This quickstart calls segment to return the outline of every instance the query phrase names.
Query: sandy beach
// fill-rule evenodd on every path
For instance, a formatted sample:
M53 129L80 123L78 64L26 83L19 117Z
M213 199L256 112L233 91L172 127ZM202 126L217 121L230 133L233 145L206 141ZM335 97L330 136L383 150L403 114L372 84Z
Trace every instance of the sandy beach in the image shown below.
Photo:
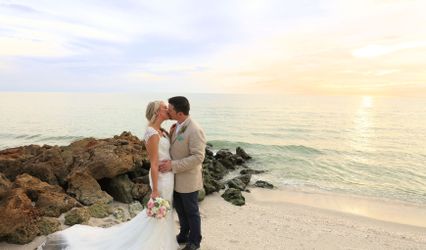
M231 205L222 199L218 193L209 196L200 204L202 220L203 239L201 249L205 250L234 249L382 249L426 249L426 227L403 224L391 222L393 217L389 217L389 221L357 215L344 210L344 206L336 205L341 203L350 204L348 198L315 194L302 193L280 190L264 190L255 188L249 193L245 193L246 205L239 207ZM417 217L418 223L424 223L425 217L421 217L425 211L420 208L397 206L393 204L386 204L362 201L353 204L360 204L364 207L370 207L374 214L381 209L384 215L392 215L393 211L409 212L405 218ZM39 237L31 243L23 246L1 243L0 248L5 250L32 249L43 241L45 237ZM106 223L111 217L102 220L92 218L90 224L94 225ZM332 204L326 199L332 199L336 202L328 209L323 208ZM405 216L399 216L396 220L400 220ZM369 210L364 208L364 212Z
M232 206L222 200L218 194L211 195L202 203L201 208L203 219L203 233L204 237L202 248L206 250L227 249L360 249L426 249L426 227L419 227L383 221L341 212L284 201L289 198L296 200L298 203L309 202L311 197L304 194L295 194L291 197L285 197L289 192L278 190L269 191L269 190L252 189L251 193L245 194L247 205L240 207ZM315 198L319 201L324 201L325 197L319 198L317 194ZM418 217L418 219L425 220L426 217Z

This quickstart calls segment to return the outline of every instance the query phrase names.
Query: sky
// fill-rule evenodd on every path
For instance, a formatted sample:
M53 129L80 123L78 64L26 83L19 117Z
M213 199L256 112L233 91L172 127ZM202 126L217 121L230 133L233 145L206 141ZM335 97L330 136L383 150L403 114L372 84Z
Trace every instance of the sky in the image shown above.
M8 1L0 0L0 91L45 92L171 92L194 93L240 93L338 95L364 95L426 96L426 0L297 0L224 0L210 1L188 0L164 1L120 0L65 1L48 0Z

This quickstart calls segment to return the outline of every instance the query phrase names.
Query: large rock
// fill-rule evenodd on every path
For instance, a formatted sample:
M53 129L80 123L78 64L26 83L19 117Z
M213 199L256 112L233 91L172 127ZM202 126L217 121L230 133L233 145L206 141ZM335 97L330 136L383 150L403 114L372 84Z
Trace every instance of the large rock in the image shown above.
M16 177L14 184L14 187L17 187L22 188L26 190L32 190L39 193L44 191L57 192L63 192L63 190L60 186L56 185L51 185L48 183L41 180L40 179L25 173Z
M256 181L254 185L257 187L263 188L272 189L274 188L273 184L267 182L262 180L257 180L259 181Z
M236 150L236 154L240 156L245 160L249 160L253 158L245 152L244 149L240 148L242 147L237 147Z
M39 228L40 234L44 235L48 235L60 230L61 230L61 224L59 220L55 218L47 217L43 217L38 221L37 226Z
M12 182L9 181L3 173L0 173L0 200L5 197L10 190L12 186Z
M261 174L267 172L264 170L256 170L249 168L247 168L242 170L241 169L240 174L244 175L247 174Z
M97 180L104 178L113 178L118 175L126 173L134 170L143 167L146 156L146 152L141 141L136 137L127 132L123 132L120 136L115 136L114 138L100 139L88 138L74 142L67 146L62 147L46 145L42 147L33 145L9 149L0 151L0 170L11 182L20 174L27 173L40 179L50 184L58 184L63 187L66 187L67 177L76 172L85 172L92 176Z
M116 176L129 172L134 171L136 167L141 166L146 155L142 142L136 137L127 132L123 132L120 136L116 136L113 138L97 140L92 138L90 138L75 142L64 148L63 156L66 164L70 164L72 168L72 172L86 172L97 180L105 178L113 178Z
M245 185L248 185L250 182L252 175L250 174L245 174L237 177L236 178L241 180Z
M220 190L224 188L224 184L217 180L210 174L209 170L205 168L204 170L203 168L203 184L206 195L210 194L214 192L218 192Z
M222 195L222 197L227 201L235 205L240 206L244 205L245 203L245 199L240 190L232 188L228 188Z
M229 171L228 169L224 167L222 163L216 160L210 160L203 163L203 169L208 169L209 173L214 179L218 180L222 179L225 175L229 173Z
M7 197L2 200L0 204L0 241L5 241L11 243L24 244L32 241L40 232L37 226L37 222L39 218L37 210L32 204L32 202L26 194L24 189L20 188L15 188L9 193Z
M119 207L117 208L115 208L112 212L113 216L119 221L123 222L127 221L128 218L127 217L125 212L123 208Z
M136 201L129 204L129 213L131 218L135 217L138 214L143 210L143 205L138 201Z
M233 170L234 170L238 167L234 164L232 156L231 158L226 158L218 159L218 160L226 169Z
M212 146L208 144L207 145L205 149L205 158L208 159L212 159L214 156L214 154L212 150L211 151Z
M221 149L215 154L215 158L218 159L228 159L232 157L233 156L232 152L229 151L229 149Z
M63 213L68 211L74 207L80 206L79 202L73 198L64 193L52 192L42 192L38 194L38 198L35 205L39 210L41 215L53 217L59 217Z
M230 180L225 184L227 184L229 188L233 188L243 191L246 189L247 184L246 184L239 178L234 178Z
M90 213L91 217L99 218L103 218L109 216L110 212L110 208L107 204L101 203L95 203L88 208Z
M129 203L133 202L133 197L132 193L135 183L131 182L127 175L121 175L116 177L115 177L107 182L107 183L104 187L107 192L115 199L113 200L119 201L125 203Z
M113 198L109 194L104 191L102 191L100 186L96 180L89 174L85 173L76 172L68 178L68 185L67 193L74 197L84 205L91 205L97 202L104 203L108 203L112 202Z
M72 210L65 215L65 220L64 224L71 226L77 224L82 224L87 223L90 218L90 213L88 209L86 208L76 208Z
M61 155L61 148L57 146L52 147L45 145L42 151L36 156L26 161L24 166L23 172L27 173L44 181L50 184L58 184L64 186L65 184L65 178L68 174L68 170L65 165Z
M14 181L16 176L25 172L24 169L24 163L30 159L41 153L41 152L46 149L37 145L31 145L27 146L20 147L7 149L0 151L0 172L4 173L4 174L10 181Z
M145 196L146 196L151 192L151 188L150 188L149 184L139 183L135 183L137 184L134 184L131 194L132 194L133 198L134 199L142 202Z
M35 205L42 216L46 216L57 217L74 207L80 204L73 198L67 195L60 186L55 185L51 185L36 178L27 174L22 174L17 177L13 185L15 187L24 189L26 193L33 202L35 202Z

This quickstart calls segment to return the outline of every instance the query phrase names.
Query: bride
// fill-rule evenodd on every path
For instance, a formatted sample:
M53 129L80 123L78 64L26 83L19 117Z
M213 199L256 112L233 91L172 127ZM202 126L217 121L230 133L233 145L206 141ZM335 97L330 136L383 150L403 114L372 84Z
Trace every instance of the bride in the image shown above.
M130 221L107 228L95 227L78 224L48 236L46 242L37 248L40 250L60 249L75 250L91 250L98 249L103 250L107 249L114 250L124 249L129 250L155 249L174 250L178 249L178 244L176 240L174 221L172 211L168 212L165 218L159 219L148 217L145 209ZM146 111L146 117L148 120L148 126L144 138L151 166L150 173L150 184L152 191L151 198L161 197L167 200L172 204L172 200L174 184L174 174L171 172L163 173L159 172L158 165L160 160L170 160L170 156L169 152L170 144L168 136L161 127L163 121L169 119L168 110L166 104L161 101L153 101L148 104Z

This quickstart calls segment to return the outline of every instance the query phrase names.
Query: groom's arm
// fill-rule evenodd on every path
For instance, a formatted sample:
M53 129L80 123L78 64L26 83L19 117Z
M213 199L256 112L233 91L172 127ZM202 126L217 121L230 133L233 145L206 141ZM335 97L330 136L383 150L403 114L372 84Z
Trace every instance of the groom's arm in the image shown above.
M206 139L204 133L202 129L198 128L195 132L189 135L189 156L179 160L171 160L171 166L173 173L179 173L187 171L192 169L202 164L205 156Z

